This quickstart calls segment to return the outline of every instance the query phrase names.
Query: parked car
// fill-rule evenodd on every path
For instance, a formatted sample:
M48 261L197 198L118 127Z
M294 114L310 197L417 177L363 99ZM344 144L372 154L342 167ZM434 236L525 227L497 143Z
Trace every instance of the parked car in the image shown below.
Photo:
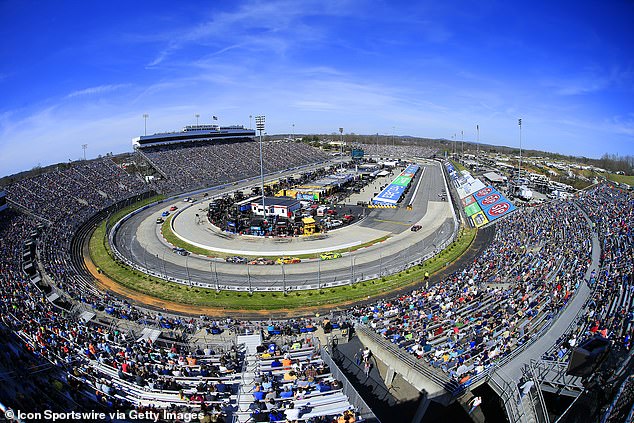
M296 257L292 257L284 256L286 257L281 257L277 259L276 263L279 264L289 264L300 263L301 261L302 260Z
M177 254L182 255L180 256L185 256L189 255L189 252L186 250L182 248L178 247L174 247L172 251Z
M342 254L337 252L325 252L320 255L320 259L323 260L331 260L335 259L343 257L342 256Z
M342 219L344 222L344 223L348 224L352 222L355 218L355 216L347 214L343 216Z
M333 216L337 214L337 211L334 209L328 209L326 213L329 215Z
M250 261L248 264L253 265L273 265L275 262L273 260L262 258L264 257L260 257Z
M327 223L327 227L330 228L335 228L343 225L343 222L340 220L335 219L328 222Z
M249 261L245 258L240 256L232 256L230 257L226 257L225 260L227 263L244 264L245 264Z
M411 231L415 232L421 229L423 227L420 225L414 225L411 227Z

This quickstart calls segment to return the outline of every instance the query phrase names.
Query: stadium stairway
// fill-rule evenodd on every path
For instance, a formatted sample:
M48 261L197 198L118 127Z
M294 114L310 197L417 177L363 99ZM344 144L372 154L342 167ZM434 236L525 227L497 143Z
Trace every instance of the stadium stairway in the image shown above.
M256 351L252 353L247 352L244 368L242 375L242 382L238 392L236 416L236 422L248 422L250 418L250 407L253 402L253 393L255 386L256 373L258 372L259 360Z
M260 332L259 334L243 335L238 335L237 337L236 344L238 345L245 344L245 355L249 356L257 353L257 347L261 345L262 341Z

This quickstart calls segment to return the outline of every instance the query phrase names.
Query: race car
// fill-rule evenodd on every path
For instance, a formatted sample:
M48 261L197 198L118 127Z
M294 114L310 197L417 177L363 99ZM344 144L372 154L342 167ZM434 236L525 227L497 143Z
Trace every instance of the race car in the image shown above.
M331 260L336 259L342 257L342 254L337 252L325 252L320 255L320 259L323 260Z
M226 257L225 260L228 263L242 264L246 264L247 263L247 259L243 257L239 256L233 256L229 257Z
M284 256L286 257L281 257L277 259L276 263L279 264L287 264L300 263L301 261L302 260L296 257L292 257Z
M274 263L274 261L269 259L266 259L262 257L261 257L250 261L248 264L253 265L273 265Z

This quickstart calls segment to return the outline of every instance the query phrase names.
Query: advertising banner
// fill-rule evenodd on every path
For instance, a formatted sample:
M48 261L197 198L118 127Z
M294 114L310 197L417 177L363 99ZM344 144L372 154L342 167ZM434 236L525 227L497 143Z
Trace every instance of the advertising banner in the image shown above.
M476 213L481 212L481 209L477 202L471 204L464 209L467 216L471 216Z
M484 213L481 211L470 217L475 227L480 227L488 223L489 221L486 217Z
M391 183L394 185L403 186L407 187L411 182L412 178L408 176L399 176Z
M390 184L381 192L378 196L374 197L374 201L388 203L392 204L396 204L404 192L406 187Z
M461 200L463 204L464 207L466 207L475 202L476 201L473 195L469 195Z
M501 217L511 212L517 208L511 203L505 199L496 203L489 208L484 211L487 218L491 221Z

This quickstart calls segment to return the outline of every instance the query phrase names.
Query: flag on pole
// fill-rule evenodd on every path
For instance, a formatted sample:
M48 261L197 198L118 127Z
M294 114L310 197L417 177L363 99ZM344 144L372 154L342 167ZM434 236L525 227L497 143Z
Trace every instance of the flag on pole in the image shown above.
M218 120L217 116L212 116L213 121L214 120Z

